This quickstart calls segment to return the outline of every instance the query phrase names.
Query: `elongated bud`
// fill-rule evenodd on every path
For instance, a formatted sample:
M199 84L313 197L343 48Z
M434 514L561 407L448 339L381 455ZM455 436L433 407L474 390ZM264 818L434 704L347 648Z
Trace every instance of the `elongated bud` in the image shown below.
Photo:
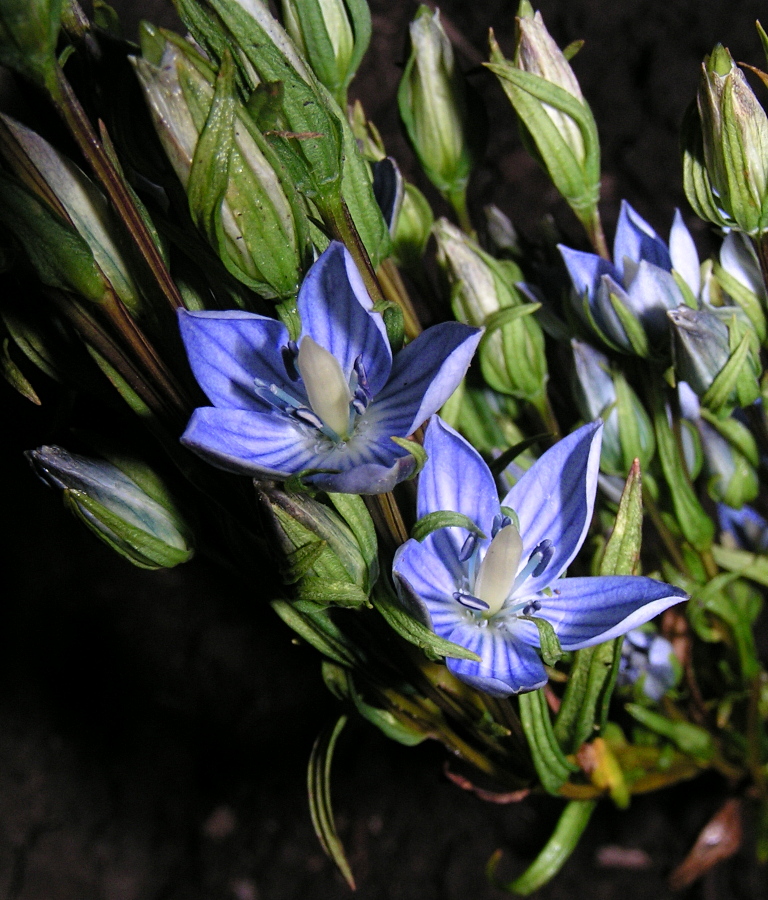
M726 49L718 45L704 62L697 98L706 172L716 200L730 223L751 236L762 234L768 227L768 118L742 73ZM719 216L711 220L725 225Z
M464 196L473 161L473 151L468 138L468 115L465 83L454 58L453 48L441 24L439 11L421 5L410 27L412 50L397 93L400 114L422 167L433 184L449 199Z
M216 249L231 274L266 297L288 298L297 292L308 242L308 227L290 182L273 153L235 97L230 68L225 63L217 78L205 60L181 41L165 40L159 66L142 57L133 61L158 134L172 165L187 192L192 217ZM158 33L145 25L145 44L156 59Z
M523 275L513 262L496 260L485 252L471 239L445 219L439 219L433 230L438 246L438 261L450 284L453 310L457 319L471 325L485 326L486 332L478 352L484 377L488 384L496 390L524 400L535 401L543 396L548 376L542 329L532 315L538 306L525 303L514 285Z
M667 313L673 327L675 364L675 370L679 379L687 382L705 405L716 414L736 405L747 406L760 396L758 377L760 372L759 349L754 331L746 315L737 307L710 307L704 310L695 310L682 306Z
M521 134L531 152L547 172L556 188L589 230L596 222L600 180L599 143L594 119L569 63L548 32L539 12L534 12L529 2L522 0L516 20L517 30L516 52L513 60L505 59L491 31L491 61L487 65L497 76L516 112L521 126Z
M331 494L327 505L302 494L296 494L261 484L257 489L258 498L285 557L284 580L296 586L297 596L324 605L359 606L368 603L368 595L378 576L378 562L375 529L360 496Z
M72 227L89 248L94 262L115 293L132 313L139 312L142 300L126 259L123 234L104 196L96 185L72 162L34 131L5 115L0 115L0 151L16 176L68 225Z
M371 16L366 0L281 0L284 27L309 63L318 79L330 92L341 108L345 110L347 89L368 46L371 34Z
M406 182L404 186L402 202L394 225L393 244L393 256L398 266L408 271L418 270L428 242L434 222L434 215L430 205L423 193L413 184Z
M153 569L175 566L191 559L193 552L190 533L160 480L142 464L123 460L120 467L110 462L73 454L58 446L44 446L27 453L27 458L38 476L50 486L62 491L65 504L94 534L128 560L139 567Z

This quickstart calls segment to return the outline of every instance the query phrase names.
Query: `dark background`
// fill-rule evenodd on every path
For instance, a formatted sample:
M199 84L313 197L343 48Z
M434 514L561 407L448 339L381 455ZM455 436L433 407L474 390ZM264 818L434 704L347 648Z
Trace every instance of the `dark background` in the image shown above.
M243 584L196 561L178 570L147 574L122 561L83 530L27 468L20 451L51 439L58 427L54 412L35 409L3 385L0 390L8 428L2 451L4 614L0 631L0 897L16 900L317 900L351 896L314 838L305 797L305 765L315 734L337 709L320 681L318 655L292 642L292 634L272 615L263 583ZM604 157L603 206L609 235L624 196L666 236L675 206L680 206L703 251L710 246L709 228L690 215L682 191L676 134L683 112L694 95L701 58L719 39L741 60L764 66L754 25L761 3L696 0L548 0L539 6L560 45L581 37L587 42L573 64L600 127ZM545 797L509 806L489 805L449 783L442 774L444 754L438 745L401 748L366 725L354 724L342 735L334 765L334 801L339 828L364 900L477 900L505 896L485 883L483 867L495 848L505 850L504 874L513 877L534 857L556 820L560 804ZM576 854L539 897L751 899L766 896L767 876L754 864L748 810L746 844L737 856L681 894L672 895L666 879L726 794L719 780L709 776L658 795L635 799L626 813L601 804ZM506 99L478 63L485 53L488 25L509 53L516 3L505 0L442 3L444 15L462 41L461 61L489 106L492 143L472 185L475 208L495 201L524 232L550 213L578 239L578 230L540 172L521 149ZM372 1L375 40L353 88L408 175L435 198L414 169L412 155L399 130L394 98L415 3ZM130 36L142 14L170 27L175 19L168 5L124 1L119 6ZM605 866L606 846L634 849L637 868Z

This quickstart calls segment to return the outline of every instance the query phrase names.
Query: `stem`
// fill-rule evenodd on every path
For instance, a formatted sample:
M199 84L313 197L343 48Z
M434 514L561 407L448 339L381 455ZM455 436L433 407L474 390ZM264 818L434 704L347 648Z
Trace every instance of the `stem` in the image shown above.
M766 288L768 291L768 234L764 233L753 240L757 253L763 279Z
M83 155L90 165L95 175L111 200L173 310L184 307L182 298L138 209L120 174L113 164L62 70L57 67L57 82L51 97L54 106L64 121Z
M692 577L683 557L678 548L673 536L667 527L662 518L655 501L648 490L644 486L643 491L643 502L657 532L669 554L672 561L679 570L689 577Z
M415 310L399 271L391 258L383 261L378 268L377 273L382 290L387 299L399 306L403 313L403 318L405 333L410 341L421 332L422 328Z
M551 441L555 442L561 438L561 432L547 393L545 391L535 400L531 401L532 407L533 405L540 417L546 431L553 436Z
M379 303L386 302L384 294L363 242L355 225L344 199L339 196L324 202L321 198L317 198L316 202L326 224L332 232L333 237L344 243L354 260L374 305Z
M585 229L595 252L604 259L610 261L611 257L607 244L598 207L596 203L587 215L583 215L577 214Z
M475 237L475 232L472 224L467 205L466 192L466 185L454 191L448 192L446 197L456 213L462 231L470 237Z

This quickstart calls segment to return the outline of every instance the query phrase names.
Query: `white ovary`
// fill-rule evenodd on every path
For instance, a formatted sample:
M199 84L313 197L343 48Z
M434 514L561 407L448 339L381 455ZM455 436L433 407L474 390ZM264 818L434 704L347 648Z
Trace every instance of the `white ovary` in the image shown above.
M483 611L483 617L488 618L499 612L512 591L522 554L523 547L520 535L515 525L509 524L499 530L491 542L481 563L476 577L473 594L487 605L488 609Z
M351 391L339 363L331 353L316 342L309 336L304 336L300 344L296 364L304 384L311 408L342 441L349 437Z

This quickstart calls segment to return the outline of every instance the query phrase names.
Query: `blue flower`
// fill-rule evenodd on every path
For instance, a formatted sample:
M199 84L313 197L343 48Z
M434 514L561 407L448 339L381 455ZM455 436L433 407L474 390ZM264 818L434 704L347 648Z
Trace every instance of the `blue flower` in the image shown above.
M558 245L574 287L576 311L588 327L610 347L630 353L639 351L616 307L622 307L624 315L636 319L654 350L662 349L669 330L666 312L686 303L686 298L672 274L673 268L687 287L690 297L696 298L700 291L699 259L693 240L678 210L675 214L668 246L651 227L627 202L623 200L614 241L614 263L596 255Z
M414 457L390 439L407 437L448 399L463 377L483 332L452 321L427 329L393 358L381 315L372 311L372 304L350 254L343 245L334 241L311 268L302 285L297 302L303 328L296 342L291 341L285 325L273 319L240 311L179 313L181 333L194 376L214 406L195 409L181 442L218 467L262 479L282 479L304 472L306 481L325 491L371 494L388 491L414 471Z
M768 550L768 521L750 506L744 505L740 509L736 509L723 503L717 503L717 518L719 527L721 531L721 542L739 549L747 550L751 552L765 554Z
M639 683L642 691L649 699L658 702L665 693L676 684L679 678L680 668L675 656L672 644L663 636L640 629L634 629L627 633L622 647L618 683L623 686Z
M552 625L563 650L569 651L591 646L626 633L687 596L679 589L645 577L619 576L561 578L584 541L591 520L598 475L602 423L584 425L550 449L522 476L499 504L495 481L480 455L460 436L435 416L428 427L424 445L429 458L420 476L418 491L418 516L445 509L465 514L483 533L483 538L457 526L438 529L420 543L411 539L397 551L393 570L404 601L442 636L477 653L481 662L448 658L447 666L460 680L498 697L543 687L548 677L538 653L539 631L531 616L544 619Z

